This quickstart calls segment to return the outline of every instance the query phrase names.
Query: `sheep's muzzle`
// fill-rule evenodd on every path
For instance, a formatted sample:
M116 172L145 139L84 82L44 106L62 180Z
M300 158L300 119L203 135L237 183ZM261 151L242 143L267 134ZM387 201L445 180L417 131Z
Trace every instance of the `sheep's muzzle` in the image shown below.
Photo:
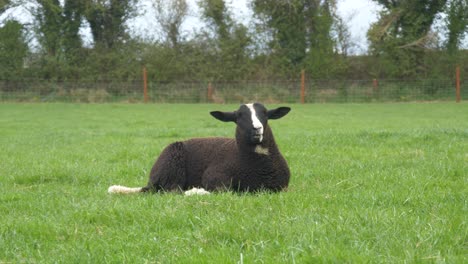
M254 129L251 134L251 139L252 143L257 144L261 143L263 140L263 128L259 128L261 129Z

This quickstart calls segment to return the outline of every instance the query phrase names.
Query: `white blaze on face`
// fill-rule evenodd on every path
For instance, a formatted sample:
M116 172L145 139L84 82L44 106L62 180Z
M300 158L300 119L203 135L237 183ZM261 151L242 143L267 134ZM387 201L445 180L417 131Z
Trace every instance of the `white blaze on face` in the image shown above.
M262 142L263 138L263 125L260 121L257 116L256 111L253 105L254 104L246 104L246 105L249 109L251 113L251 116L253 127L258 130L258 131L260 135L260 140L258 141Z

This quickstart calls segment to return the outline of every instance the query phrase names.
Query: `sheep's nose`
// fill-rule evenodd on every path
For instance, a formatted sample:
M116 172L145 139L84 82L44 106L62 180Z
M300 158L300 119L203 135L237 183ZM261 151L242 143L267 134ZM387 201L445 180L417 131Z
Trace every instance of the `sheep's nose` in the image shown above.
M255 132L258 134L264 133L263 132L263 127L254 127Z

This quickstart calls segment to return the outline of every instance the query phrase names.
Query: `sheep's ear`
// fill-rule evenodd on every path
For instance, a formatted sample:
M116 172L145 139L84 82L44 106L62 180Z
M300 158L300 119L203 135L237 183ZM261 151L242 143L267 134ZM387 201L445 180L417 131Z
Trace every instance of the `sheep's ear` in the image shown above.
M269 110L268 109L267 116L268 114L268 119L277 119L281 118L287 114L288 114L291 109L292 108L286 107L280 107L275 109Z
M235 122L236 120L236 116L235 112L225 112L217 111L214 111L210 112L210 114L217 119L222 121L225 122L231 122L229 121Z

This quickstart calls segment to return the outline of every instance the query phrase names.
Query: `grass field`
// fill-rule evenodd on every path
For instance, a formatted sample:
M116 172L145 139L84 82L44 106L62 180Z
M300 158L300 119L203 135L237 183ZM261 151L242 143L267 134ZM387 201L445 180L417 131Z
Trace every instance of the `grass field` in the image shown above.
M292 176L288 192L248 194L220 193L207 196L187 197L177 194L108 195L106 191L109 185L145 186L150 169L156 157L168 143L193 137L234 135L234 125L220 122L208 116L209 110L234 110L238 105L25 104L0 104L0 263L315 263L328 262L376 263L467 263L468 256L468 103L409 103L405 104L335 104L292 105L292 112L284 118L270 122L279 146L290 165Z

